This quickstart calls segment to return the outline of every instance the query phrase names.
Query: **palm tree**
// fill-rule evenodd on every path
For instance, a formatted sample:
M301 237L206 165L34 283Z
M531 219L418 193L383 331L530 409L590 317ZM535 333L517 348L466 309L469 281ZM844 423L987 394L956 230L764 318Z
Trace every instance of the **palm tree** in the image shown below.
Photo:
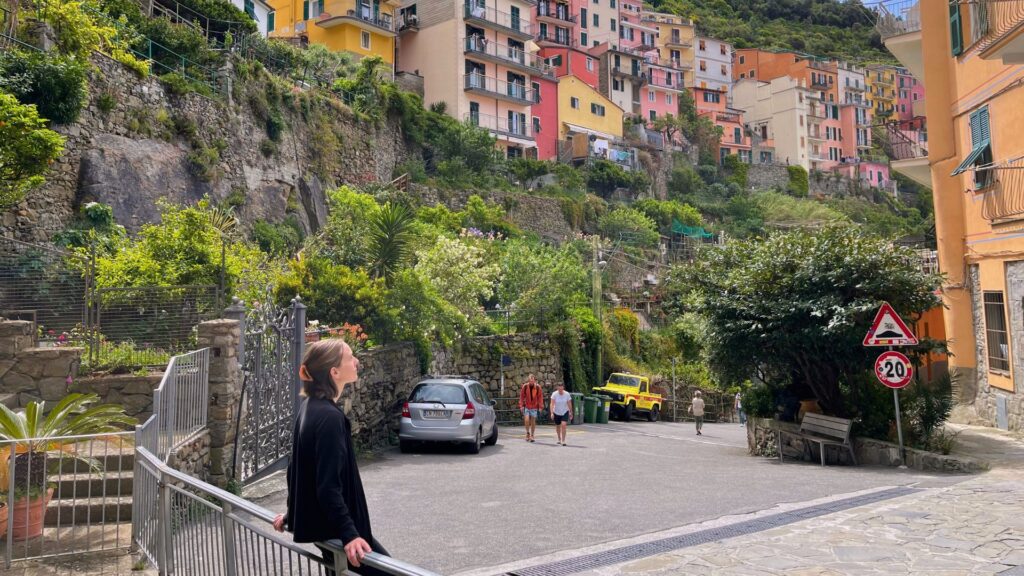
M391 275L398 270L408 257L409 245L413 237L412 229L415 219L413 212L404 205L387 202L370 218L371 236L370 251L371 273L374 278L384 278L385 282L389 282Z
M13 450L14 466L14 498L43 502L43 508L48 500L46 466L47 455L53 453L66 454L87 464L95 470L99 469L99 462L76 453L77 445L92 440L117 442L116 438L101 435L123 431L137 421L126 415L122 407L114 405L89 406L98 400L98 395L74 393L63 398L48 415L44 416L45 402L30 402L23 412L15 412L0 403L0 492L6 493L10 490L9 465Z

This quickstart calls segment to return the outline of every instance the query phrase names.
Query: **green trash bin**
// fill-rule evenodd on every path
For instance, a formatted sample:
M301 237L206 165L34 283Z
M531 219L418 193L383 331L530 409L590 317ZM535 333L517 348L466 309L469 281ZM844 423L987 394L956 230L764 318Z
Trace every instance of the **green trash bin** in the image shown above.
M580 393L571 393L573 406L573 413L572 424L582 424L584 421L584 413L585 409L584 404L584 394Z
M605 424L609 423L609 419L611 402L609 397L599 395L597 397L600 403L597 412L597 418L596 422L600 424Z
M595 396L585 396L584 401L585 405L584 422L589 424L596 423L597 419L598 408L600 404L600 399Z

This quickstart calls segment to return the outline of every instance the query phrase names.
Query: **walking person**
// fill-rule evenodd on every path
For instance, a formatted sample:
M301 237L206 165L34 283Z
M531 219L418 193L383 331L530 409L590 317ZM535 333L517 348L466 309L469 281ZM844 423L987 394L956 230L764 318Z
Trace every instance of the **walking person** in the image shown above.
M571 420L573 411L572 396L566 392L564 383L560 382L557 385L557 390L552 395L550 401L550 411L553 417L556 428L557 443L563 446L567 446L566 440L567 426Z
M523 415L524 425L526 432L526 442L535 442L536 428L536 424L539 413L543 406L543 392L540 385L536 381L534 374L530 373L527 381L520 390L519 407Z
M303 394L294 426L291 457L287 470L287 512L276 517L272 525L278 531L290 530L296 543L313 543L340 538L349 563L361 576L382 576L385 572L360 565L365 554L371 551L387 555L386 551L373 537L367 504L352 443L350 423L337 403L346 387L358 379L359 362L348 345L342 339L329 339L308 344L299 372ZM334 566L334 553L318 545L328 566ZM327 574L334 575L334 571L328 569Z
M742 406L741 393L737 392L735 396L735 400L734 407L738 416L741 426L746 424L746 416Z
M704 417L705 405L704 401L702 398L702 392L696 389L689 411L694 417L697 435L702 435L702 429Z

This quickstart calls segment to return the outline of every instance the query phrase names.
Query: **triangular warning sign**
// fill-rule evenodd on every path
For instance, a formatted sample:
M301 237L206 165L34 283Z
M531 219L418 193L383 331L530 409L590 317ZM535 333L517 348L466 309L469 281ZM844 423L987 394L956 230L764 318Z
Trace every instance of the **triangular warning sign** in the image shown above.
M891 306L891 305L884 301L863 341L863 346L869 347L880 346L903 346L916 345L920 342Z

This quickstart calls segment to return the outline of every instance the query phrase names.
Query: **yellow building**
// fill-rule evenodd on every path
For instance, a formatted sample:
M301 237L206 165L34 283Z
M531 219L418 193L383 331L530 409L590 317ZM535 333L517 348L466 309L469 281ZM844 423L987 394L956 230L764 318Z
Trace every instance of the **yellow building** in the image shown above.
M946 275L942 287L946 332L951 347L950 367L959 373L964 416L1004 428L1024 429L1024 282L1024 105L1024 25L1024 0L989 3L952 3L947 0L923 0L917 5L894 4L884 9L878 26L887 47L927 86L925 107L929 134L926 154L935 205L940 270Z
M676 68L683 71L685 87L695 87L694 74L694 68L695 58L694 45L696 34L696 29L693 21L674 14L651 12L644 12L642 20L646 25L655 27L658 31L656 37L656 45L659 55L659 59L666 61Z
M893 66L876 65L866 67L865 74L865 80L868 92L868 99L873 108L875 117L888 117L894 114L897 102L896 70Z
M323 45L331 50L348 52L359 58L369 56L379 56L386 62L394 65L396 32L394 12L400 4L400 0L269 0L276 13L275 30L268 36L279 38L306 38L310 43Z
M558 78L558 106L559 140L566 140L571 133L584 133L608 140L617 140L623 137L623 110L613 102L585 82L573 75Z

